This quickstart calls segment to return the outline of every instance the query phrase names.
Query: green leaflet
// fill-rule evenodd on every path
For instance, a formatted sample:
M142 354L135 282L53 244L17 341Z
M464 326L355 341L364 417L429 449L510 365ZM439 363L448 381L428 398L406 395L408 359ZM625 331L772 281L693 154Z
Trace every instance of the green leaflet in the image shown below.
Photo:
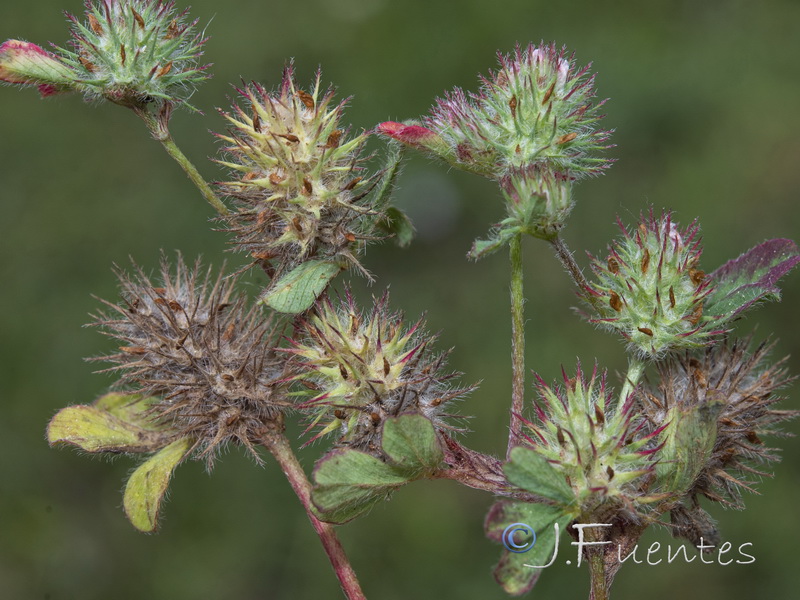
M379 459L361 451L350 449L346 450L336 450L323 457L316 465L313 476L315 484L312 494L312 500L326 522L343 523L353 519L368 511L373 505L387 497L395 489L406 483L408 479L404 473Z
M793 241L785 239L774 239L761 244L722 266L708 276L715 286L707 299L704 308L704 316L718 318L723 323L730 321L762 299L776 300L780 299L780 290L776 285L779 280L800 262L800 255Z
M331 452L318 461L313 474L314 486L312 493L312 500L322 520L333 523L345 523L367 512L376 504L386 498L395 490L408 482L425 476L435 471L443 459L443 453L432 423L422 415L402 415L388 420L384 423L382 449L389 459L385 462L365 452L352 449L339 449Z
M338 263L320 260L311 260L301 264L272 284L262 300L268 306L279 312L295 314L304 312L310 308L317 298L325 289L333 277L339 273L342 268Z
M504 465L503 470L509 482L532 493L565 505L571 504L574 500L574 494L572 488L568 485L563 476L552 468L546 459L531 449L523 447L515 447L510 454L510 460Z
M406 470L411 474L418 475L419 473L435 471L443 459L443 452L432 423L422 415L403 415L386 421L383 428L382 448L398 468Z
M109 394L100 398L91 405L72 406L60 410L51 420L47 429L47 438L50 445L63 444L74 445L89 453L110 452L146 452L154 450L164 445L164 435L160 432L160 428L149 421L146 412L153 399L135 395Z
M132 524L142 532L153 532L157 526L157 519L161 502L166 492L173 470L183 459L189 451L192 445L192 439L184 438L173 442L153 455L133 472L126 485L123 502L126 515Z

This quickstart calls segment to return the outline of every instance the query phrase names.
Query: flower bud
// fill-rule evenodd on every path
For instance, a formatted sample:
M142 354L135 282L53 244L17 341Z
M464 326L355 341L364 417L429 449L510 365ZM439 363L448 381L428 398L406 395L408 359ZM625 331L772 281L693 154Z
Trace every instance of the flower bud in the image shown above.
M0 45L0 81L17 84L38 86L40 93L45 96L71 89L75 83L76 75L71 68L54 55L44 50L36 44L15 40L9 40Z

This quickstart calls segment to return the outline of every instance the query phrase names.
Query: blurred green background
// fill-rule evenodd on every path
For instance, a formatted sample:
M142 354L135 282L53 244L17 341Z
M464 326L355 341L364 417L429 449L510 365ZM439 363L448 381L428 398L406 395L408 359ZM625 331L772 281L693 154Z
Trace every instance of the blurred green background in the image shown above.
M112 463L46 447L43 428L58 408L93 400L110 382L81 359L108 351L109 341L83 325L98 303L89 296L116 297L112 263L127 265L129 254L148 269L155 268L161 248L221 262L227 238L207 225L212 212L131 113L114 106L91 106L70 95L41 101L34 90L0 89L0 249L0 401L0 597L12 599L295 599L339 597L338 586L301 509L274 464L259 468L237 448L225 454L210 478L199 462L178 469L159 535L140 535L126 521L120 508L122 483L135 461L122 457ZM610 154L619 161L603 178L583 182L577 189L578 205L564 235L586 266L583 250L601 252L616 233L615 214L630 223L642 209L672 207L681 223L699 216L706 244L702 265L707 271L769 237L800 238L800 110L800 2L720 0L662 2L370 0L193 1L193 16L210 23L207 53L215 77L192 98L206 117L181 112L174 119L174 135L210 180L223 177L206 158L217 152L212 132L225 129L213 107L228 105L232 82L254 79L275 87L286 59L295 57L299 81L309 82L320 63L324 78L353 99L347 116L358 129L424 114L434 98L455 85L475 89L477 74L495 66L495 50L510 51L515 42L554 40L575 50L578 63L594 62L599 97L610 97L604 126L616 129ZM483 384L460 408L472 418L468 444L496 455L504 451L510 380L507 260L500 254L471 265L463 258L472 241L502 215L492 184L414 156L402 176L397 200L412 216L420 233L410 249L371 247L364 261L379 280L370 289L363 279L352 283L362 298L391 286L393 304L413 319L426 310L429 329L441 332L440 349L453 348L451 366ZM503 598L490 573L500 549L482 536L482 520L492 498L449 482L422 482L403 489L388 503L340 530L368 596L375 599ZM742 513L711 508L732 545L753 542L754 565L625 565L615 585L616 599L795 599L800 582L795 549L800 530L800 441L781 439L784 460ZM550 380L579 360L617 371L625 366L620 342L580 321L569 308L576 303L570 284L544 244L525 243L529 366ZM80 0L5 1L0 12L0 37L64 44L67 34L61 11L81 12ZM784 302L759 309L741 328L757 327L757 339L778 333L776 357L791 354L790 370L800 374L800 273L786 281ZM588 572L561 563L546 571L534 593L538 598L586 598ZM301 454L307 469L325 448L317 444ZM663 528L649 533L645 541L675 542Z

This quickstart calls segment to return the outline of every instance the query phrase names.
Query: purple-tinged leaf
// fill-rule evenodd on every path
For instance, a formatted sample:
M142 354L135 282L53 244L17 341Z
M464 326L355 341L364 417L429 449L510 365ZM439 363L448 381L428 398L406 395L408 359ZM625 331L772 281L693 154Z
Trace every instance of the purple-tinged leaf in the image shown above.
M494 571L495 579L509 595L520 596L530 591L537 581L544 567L550 566L558 552L558 536L575 516L550 505L505 501L500 501L493 506L487 515L485 523L485 531L488 538L494 541L506 544L511 542L517 550L513 552L506 546ZM504 536L514 536L514 532L509 529L512 523L523 527L516 531L523 532L526 528L533 531L536 537L527 541L517 539L503 540Z
M729 321L761 300L780 300L780 290L776 285L779 280L800 262L800 254L795 243L787 239L774 239L763 243L725 264L709 275L715 288L708 297L704 309L704 316L715 318L715 325Z

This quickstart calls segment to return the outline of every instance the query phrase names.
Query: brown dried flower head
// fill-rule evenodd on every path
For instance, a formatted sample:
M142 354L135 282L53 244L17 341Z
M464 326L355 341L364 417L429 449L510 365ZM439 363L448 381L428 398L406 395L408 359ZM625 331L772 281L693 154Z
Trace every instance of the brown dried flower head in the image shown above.
M781 361L767 365L767 357L774 344L761 343L752 353L747 351L750 342L749 338L708 347L701 356L685 355L673 358L660 367L661 381L656 393L644 395L643 406L646 416L657 426L667 425L660 475L662 482L675 482L674 491L681 493L685 500L671 511L675 535L694 541L702 536L705 540L715 539L713 521L698 504L700 495L735 509L743 509L742 490L754 491L752 478L771 475L757 467L779 460L777 449L766 446L762 439L766 435L787 436L779 427L781 423L799 415L800 411L775 409L774 405L782 399L776 392L790 381Z
M248 307L244 296L234 294L235 279L215 276L198 261L190 269L179 254L174 273L166 259L162 260L160 281L157 285L135 264L132 277L117 269L123 301L119 304L103 301L109 310L95 315L92 325L101 327L106 334L122 342L117 352L93 359L112 363L106 371L121 373L115 386L161 399L151 407L152 419L170 426L176 437L193 437L198 453L211 463L215 449L228 442L243 444L258 458L254 445L267 429L281 426L280 389L284 362L275 354L271 338L275 334L273 322L264 318L260 306Z

